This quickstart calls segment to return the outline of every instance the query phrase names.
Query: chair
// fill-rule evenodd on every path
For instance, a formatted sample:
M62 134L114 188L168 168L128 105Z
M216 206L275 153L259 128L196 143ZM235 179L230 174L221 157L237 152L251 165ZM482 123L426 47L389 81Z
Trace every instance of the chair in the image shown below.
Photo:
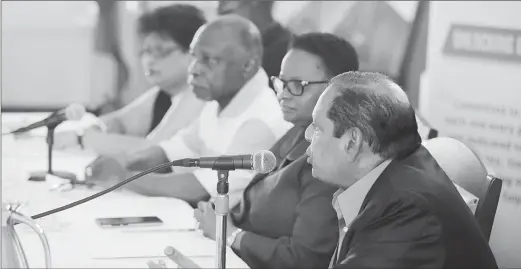
M418 111L416 111L416 119L418 127L418 131L423 141L434 138L438 136L438 131L429 124L424 118L420 116Z
M485 167L477 155L471 149L461 142L455 139L446 137L437 137L423 142L423 144L429 151L450 179L458 185L474 195L479 199L475 214L475 216L487 240L489 240L500 196L502 184L502 180L494 176L488 174Z
M478 204L475 215L480 225L487 240L489 240L491 233L497 209L501 193L502 185L502 181L501 179L491 175L487 175L487 188L485 197L478 202Z

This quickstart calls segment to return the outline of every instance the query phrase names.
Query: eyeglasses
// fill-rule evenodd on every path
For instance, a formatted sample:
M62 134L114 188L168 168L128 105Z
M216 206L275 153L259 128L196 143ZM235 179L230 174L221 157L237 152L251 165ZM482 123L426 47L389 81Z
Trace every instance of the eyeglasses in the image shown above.
M329 80L317 81L293 80L284 80L278 77L272 75L271 79L274 89L278 94L282 93L284 89L288 89L289 93L295 96L301 96L303 93L306 86L316 84L322 84L329 83Z

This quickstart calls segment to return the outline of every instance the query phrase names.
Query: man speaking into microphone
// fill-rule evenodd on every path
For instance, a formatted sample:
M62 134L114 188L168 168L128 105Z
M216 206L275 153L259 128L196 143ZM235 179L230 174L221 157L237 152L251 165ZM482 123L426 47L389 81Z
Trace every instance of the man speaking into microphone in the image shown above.
M261 150L269 149L292 125L284 120L275 94L268 86L268 78L261 66L263 50L260 32L252 22L235 15L225 15L205 25L198 30L190 47L190 51L194 58L189 68L189 82L197 97L208 102L203 109L198 120L169 140L152 147L117 158L101 158L86 169L87 175L95 181L111 184L116 182L107 182L107 178L121 180L133 174L133 171L144 170L171 160L209 156L250 154ZM127 188L146 195L173 197L188 201L194 205L198 202L216 194L217 172L210 169L176 168L176 174L151 174L146 177L126 185ZM252 171L243 170L230 172L230 202L231 206L239 201L242 191L252 178Z

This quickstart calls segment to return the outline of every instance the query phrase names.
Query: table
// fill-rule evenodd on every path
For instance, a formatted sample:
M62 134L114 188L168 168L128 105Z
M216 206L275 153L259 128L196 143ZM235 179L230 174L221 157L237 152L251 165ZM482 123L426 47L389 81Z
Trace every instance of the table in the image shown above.
M73 208L36 220L46 233L50 244L53 268L146 268L146 262L150 260L164 260L170 268L176 266L162 255L164 248L168 245L175 247L202 267L208 268L215 267L216 242L205 238L200 231L194 231L193 209L185 202L177 199L142 196L128 191L115 191ZM2 197L4 201L15 200L25 203L20 212L29 216L75 201L93 194L102 189L88 189L79 187L68 191L51 191L52 182L31 182L27 181L30 171L46 170L46 161L45 128L32 132L32 137L17 139L11 136L2 136ZM82 178L84 167L96 157L93 153L76 150L54 152L53 169L73 172ZM143 216L155 215L163 220L164 225L153 227L102 229L95 222L95 218L106 217ZM28 258L30 267L44 268L44 255L41 244L36 234L23 225L18 225L16 229ZM43 118L46 114L10 114L2 113L3 130L16 122L31 122ZM247 268L249 267L228 248L227 253L227 268Z

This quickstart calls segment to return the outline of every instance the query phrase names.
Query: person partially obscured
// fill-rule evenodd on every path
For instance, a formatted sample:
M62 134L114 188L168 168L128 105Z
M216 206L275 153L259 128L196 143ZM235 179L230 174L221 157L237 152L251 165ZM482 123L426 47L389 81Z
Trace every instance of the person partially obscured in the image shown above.
M269 149L292 126L283 117L276 95L268 86L268 78L261 65L263 51L260 33L254 24L248 20L236 15L226 15L218 18L199 29L190 48L193 60L189 68L189 79L191 87L198 98L208 102L203 109L199 119L170 139L147 149L116 158L101 158L89 167L92 180L104 184L111 177L121 180L138 171L144 170L166 162L178 159L210 156L252 154L260 150ZM210 169L175 169L176 173L158 174L151 174L128 184L126 188L145 195L172 197L184 200L193 204L216 195L217 172ZM244 170L237 170L230 173L230 205L237 204L245 187L252 178L252 171Z
M262 65L269 77L279 75L282 60L287 50L292 37L292 33L273 18L273 7L275 1L265 0L240 0L236 1L232 0L226 0L218 2L218 14L222 15L227 14L236 14L250 20L258 27L261 32L264 50ZM273 87L270 80L270 87Z
M319 99L313 111L313 121L306 131L306 137L311 143L307 151L312 168L312 175L320 180L338 188L331 204L337 213L340 235L337 248L331 260L329 268L497 268L495 258L476 220L454 185L427 150L421 144L414 111L404 91L386 76L378 73L362 72L348 72L335 77Z
M143 69L150 83L155 85L129 104L116 111L97 118L92 116L85 118L81 129L74 132L62 132L56 134L55 145L58 149L81 145L98 153L109 154L115 154L134 149L140 145L152 145L169 138L198 118L205 101L197 98L190 88L187 81L188 75L187 70L192 58L189 52L189 46L196 32L206 21L203 12L192 5L176 4L158 8L149 13L143 14L138 21L138 30L142 45L140 56ZM126 140L125 137L138 138ZM129 145L129 141L138 141Z
M313 109L320 95L328 85L330 79L341 73L358 70L359 64L356 52L351 44L339 37L325 33L310 33L295 37L288 52L282 62L280 74L272 79L285 119L295 126L271 148L278 161L276 170L268 175L264 174L257 174L246 188L240 205L232 210L227 233L229 237L228 242L234 251L252 268L325 268L328 264L335 248L338 234L336 213L331 206L331 197L337 189L312 177L311 165L307 163L305 151L309 145L304 136L304 131L311 122ZM215 240L215 213L209 203L200 203L194 214L205 235Z

